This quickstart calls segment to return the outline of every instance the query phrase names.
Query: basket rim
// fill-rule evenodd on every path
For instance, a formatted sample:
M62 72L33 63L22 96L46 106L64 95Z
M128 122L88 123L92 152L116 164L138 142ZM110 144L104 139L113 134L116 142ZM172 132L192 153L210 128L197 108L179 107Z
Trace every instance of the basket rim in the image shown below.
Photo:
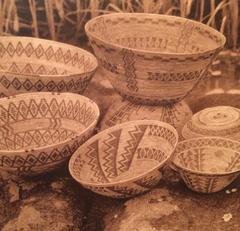
M126 49L130 51L137 53L135 54L148 55L153 55L166 56L164 57L171 56L177 56L181 57L188 56L199 56L217 52L219 50L223 49L226 42L226 37L222 33L217 30L198 21L178 16L160 14L142 13L111 13L107 14L104 14L93 18L88 21L85 25L85 31L88 36L94 38L94 40L97 40L109 47L109 46L115 48L122 49ZM105 41L107 40L102 39L98 36L95 35L89 31L89 28L93 22L99 20L97 19L111 17L111 15L126 16L140 16L149 16L163 18L172 18L179 19L183 21L190 21L201 26L214 33L221 37L221 45L219 45L212 49L209 49L205 51L201 52L183 53L169 52L151 51L142 49L130 48L129 47L120 45L116 43L110 42Z
M39 43L40 45L40 42L44 42L50 45L52 44L56 44L60 46L59 47L63 46L65 47L69 47L69 49L74 50L75 48L76 52L78 52L84 54L92 59L94 64L93 66L90 70L81 72L78 73L78 72L70 74L59 74L55 75L49 74L41 75L43 74L20 74L9 71L3 70L5 69L0 69L0 73L4 73L18 75L30 76L37 77L75 77L81 75L88 75L95 72L99 65L98 66L98 61L96 57L90 52L80 47L65 43L57 41L54 41L49 39L23 36L0 36L0 43L5 40L7 40L9 43L11 40L24 41L31 41L31 40L35 41L39 41Z
M61 93L55 92L33 92L29 93L23 93L7 97L0 98L0 106L2 103L2 101L9 100L17 98L20 98L24 96L32 96L36 95L36 97L42 95L45 99L48 95L55 96L61 95L65 96L69 95L75 98L75 99L79 98L79 100L83 99L90 102L96 112L96 117L89 126L81 131L76 135L74 135L74 137L66 139L63 141L55 143L48 145L44 145L39 147L31 148L30 151L33 152L38 152L43 150L47 148L52 148L69 143L69 141L78 139L80 137L85 133L91 128L95 129L94 128L97 124L100 114L100 110L97 104L97 103L85 96L74 93L66 92L59 92ZM10 156L13 155L26 153L28 152L25 151L29 149L9 150L0 149L0 155L1 155L5 154Z
M130 183L136 180L140 179L157 170L163 166L165 164L171 159L178 142L178 133L176 129L171 125L165 122L164 122L157 120L131 120L133 121L128 121L108 128L100 132L93 136L78 148L75 152L71 157L69 161L68 167L70 174L73 178L74 180L83 185L85 185L97 187L108 187L115 186L121 184ZM127 127L128 125L135 124L144 124L144 123L148 125L159 125L166 128L170 129L174 134L176 138L176 141L170 153L163 161L152 168L142 173L137 175L137 176L126 179L120 180L116 182L100 183L93 183L88 181L80 180L74 173L72 169L76 159L80 155L82 149L86 146L87 146L95 140L100 137L105 133L108 133L115 130L115 129Z
M179 172L184 171L193 174L195 174L203 176L210 176L208 175L217 176L221 176L228 175L236 173L240 173L240 167L238 170L228 171L222 171L214 172L206 171L194 170L190 168L185 167L175 161L177 156L181 154L183 152L177 153L175 148L175 152L172 159L172 163L174 167L176 167ZM194 142L198 140L207 140L211 139L220 140L230 141L239 145L240 148L240 142L233 140L232 139L218 136L205 136L203 137L197 137L189 139L179 142L177 146L185 144L185 143ZM240 151L236 151L234 152L238 153L240 157ZM215 147L217 147L216 145ZM186 150L188 150L187 148ZM234 150L233 148L232 150Z

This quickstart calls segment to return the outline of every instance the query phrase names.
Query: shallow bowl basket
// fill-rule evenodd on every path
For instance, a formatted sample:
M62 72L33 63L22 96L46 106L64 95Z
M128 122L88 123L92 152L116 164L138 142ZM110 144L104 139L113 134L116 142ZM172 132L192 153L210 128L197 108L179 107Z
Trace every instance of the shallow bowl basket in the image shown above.
M22 175L33 175L49 171L59 166L65 162L83 142L93 134L99 115L98 105L86 97L77 94L69 93L58 93L40 92L38 93L27 93L0 99L0 170L10 171L15 174Z
M116 91L121 95L131 101L142 104L157 105L173 103L179 101L187 95L207 72L207 69L215 57L223 47L225 43L225 39L224 35L210 27L201 23L184 18L173 16L142 13L116 13L98 16L92 19L86 24L85 29L91 44L99 61L106 71L108 77Z
M230 138L235 140L240 141L240 109L229 106L217 106L215 107L206 108L194 114L192 118L185 124L182 130L182 135L184 139L188 139L196 137L211 136L216 136Z
M41 91L62 92L83 93L96 70L98 64L96 58L90 53L77 47L58 42L48 40L29 37L2 36L0 39L0 97L9 96L20 93Z
M239 176L240 172L240 142L235 141L230 139L219 137L202 137L198 138L195 138L183 141L178 144L174 154L173 163L174 169L177 170L188 187L194 191L205 193L211 193L219 191L223 189Z
M76 181L78 181L82 186L102 195L119 198L131 197L149 190L155 186L161 178L161 171L164 165L166 164L174 150L178 140L178 136L177 132L171 125L155 120L137 120L126 122L107 129L94 136L81 146L70 159L69 167L70 173Z

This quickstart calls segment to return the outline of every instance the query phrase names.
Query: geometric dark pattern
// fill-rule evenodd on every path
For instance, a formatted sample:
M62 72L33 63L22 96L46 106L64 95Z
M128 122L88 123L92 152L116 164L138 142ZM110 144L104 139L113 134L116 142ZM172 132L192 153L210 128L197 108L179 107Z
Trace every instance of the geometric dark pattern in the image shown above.
M52 118L51 123L55 124L60 121L56 118L75 120L81 123L85 127L89 126L96 117L96 111L92 109L92 107L85 102L81 102L78 100L72 101L74 100L65 100L63 99L58 101L53 97L52 99L38 98L37 100L33 99L26 101L21 99L15 102L13 101L6 105L0 105L0 124L5 125L5 126L10 123L13 122L21 121L25 119L30 119L46 117L47 118ZM5 128L3 127L0 127L0 131Z
M183 141L178 144L175 152L175 156L173 161L174 165L181 175L184 181L188 187L195 191L201 192L208 193L219 191L225 187L233 181L239 175L240 165L240 147L239 142L236 141L218 137L209 137L205 138L203 137L201 138L193 139Z
M170 130L164 127L156 126L158 125L152 125L154 126L150 126L149 132L149 136L160 136L167 140L172 146L173 148L176 142L176 137L174 133Z
M90 81L92 79L90 78L84 74L80 76L79 74L79 79L75 80L73 79L75 78L70 78L66 81L67 80L50 80L42 78L37 80L30 77L28 78L23 79L18 75L10 74L12 75L6 74L4 74L0 76L0 87L2 91L7 92L7 90L21 90L21 92L26 91L52 91L61 92L63 91L83 93Z
M6 131L6 128L0 127L0 138L1 136L0 145L0 150L13 150L30 149L30 147L39 147L52 144L61 142L76 135L73 131L61 128L61 127L53 129L47 129L45 130L43 129L27 131L6 135L2 134L4 128Z
M223 36L204 26L188 20L177 18L168 17L145 15L144 16L127 14L123 16L121 15L111 16L105 15L101 17L94 19L87 24L86 30L91 45L107 74L111 83L117 92L124 98L137 104L154 105L165 105L177 103L186 96L198 83L207 73L207 69L215 57L221 50L225 42ZM120 34L113 33L114 29L120 31ZM205 40L210 43L206 47ZM125 28L131 28L126 31ZM148 31L144 30L148 27Z
M164 152L163 152L160 150L153 148L146 147L144 148L138 148L137 151L137 159L150 159L158 161L160 164L164 159L168 158L167 157Z
M9 39L3 38L0 42L0 56L1 64L0 68L5 71L0 73L0 95L8 96L9 95L16 94L16 92L37 91L45 91L64 92L68 91L72 92L83 93L96 69L96 62L92 55L87 52L71 46L44 40L34 39L34 42L30 39L18 37L9 37Z
M102 132L91 138L88 142L81 146L71 159L69 167L71 175L80 182L85 187L97 193L117 198L121 198L130 197L147 191L156 185L161 178L161 170L166 161L170 156L174 149L177 143L177 132L159 121L153 122L143 121L128 122L109 129ZM165 134L168 134L167 130L171 130L175 135L175 145L169 141L173 142L173 138L166 139ZM154 132L161 127L166 128L165 133L159 132ZM160 147L165 145L169 147L165 150Z
M40 172L48 171L48 166L55 165L58 163L62 163L63 162L78 148L81 143L78 142L78 140L74 140L76 141L69 143L71 144L67 144L60 148L53 148L50 152L46 151L41 151L38 153L32 153L22 156L24 155L0 155L0 167L4 169L8 169L10 171L18 174L19 175L31 174L36 174Z
M115 159L117 155L118 149L118 145L119 145L118 141L120 138L121 132L122 130L120 129L109 134L109 138L104 141L103 143L106 147L107 148L103 151L107 154L103 157L102 166L103 167L107 178L109 178L116 177L118 173L117 172L116 160Z
M157 174L155 175L147 176L136 181L135 180L135 184L136 184L142 187L151 189L152 188L158 183L162 176L160 175L162 174Z
M134 53L131 51L127 49L122 49L123 61L124 64L123 65L125 72L126 79L127 83L127 88L128 86L129 90L136 92L138 91L137 82L136 78L137 78L136 74L135 73L136 70L134 66L135 62L134 57Z
M31 93L33 94L18 95L10 98L6 101L1 98L0 109L0 168L19 174L35 174L46 171L63 162L68 157L76 151L76 149L92 135L96 124L98 112L95 104L88 99L82 96L73 96L67 93Z
M128 132L130 136L130 139L126 141L126 145L127 144L124 148L125 152L121 154L121 158L119 158L119 172L123 172L128 171L130 167L136 150L141 140L144 135L145 131L147 128L147 126L145 125L137 125L139 126L134 126L134 129L129 131Z

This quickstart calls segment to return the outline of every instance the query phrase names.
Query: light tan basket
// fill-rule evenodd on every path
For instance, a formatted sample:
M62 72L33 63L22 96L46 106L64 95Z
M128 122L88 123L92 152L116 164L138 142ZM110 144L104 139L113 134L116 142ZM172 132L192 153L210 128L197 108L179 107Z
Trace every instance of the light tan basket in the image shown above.
M141 13L116 13L101 16L94 18L87 23L85 27L86 33L98 59L105 70L108 77L116 91L125 98L136 103L155 105L174 103L179 101L187 95L201 79L206 73L208 68L215 57L223 47L225 43L225 38L223 34L201 23L187 19L173 16Z
M46 91L57 92L70 92L82 94L90 81L97 67L97 60L93 55L86 51L77 47L53 41L42 39L27 37L11 37L5 36L0 38L0 97L8 96L26 92Z
M67 93L58 93L40 92L38 93L32 93L20 94L14 97L0 98L0 170L8 171L20 175L32 175L49 171L59 166L66 161L81 144L93 134L99 115L98 105L86 97L77 94Z
M229 106L215 106L217 107L212 107L204 109L193 115L193 116L184 126L182 130L182 135L184 139L190 139L195 137L214 136L224 137L240 141L240 109Z
M218 137L201 137L183 141L178 144L174 154L173 163L174 169L178 171L182 177L187 186L191 189L198 192L207 193L211 193L219 191L223 189L239 176L240 172L240 142L229 139Z
M94 136L81 146L74 154L71 158L69 164L69 170L74 179L87 188L99 194L117 198L131 197L147 191L156 186L161 178L161 172L164 166L170 158L178 141L178 135L176 130L170 125L166 123L154 120L139 120L123 123L107 129Z
M165 106L154 106L135 104L131 102L125 100L121 100L114 103L108 110L106 114L101 122L101 131L107 128L127 121L136 120L146 119L151 120L157 120L162 121L168 123L173 126L177 131L180 136L182 129L186 122L192 118L192 111L184 100L173 105Z

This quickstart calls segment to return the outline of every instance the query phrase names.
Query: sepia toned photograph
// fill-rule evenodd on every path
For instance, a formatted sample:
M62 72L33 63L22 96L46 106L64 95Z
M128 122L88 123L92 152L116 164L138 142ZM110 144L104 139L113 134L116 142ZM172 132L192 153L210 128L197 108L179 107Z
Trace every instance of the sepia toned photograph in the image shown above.
M240 0L0 0L0 231L240 231L240 16Z

